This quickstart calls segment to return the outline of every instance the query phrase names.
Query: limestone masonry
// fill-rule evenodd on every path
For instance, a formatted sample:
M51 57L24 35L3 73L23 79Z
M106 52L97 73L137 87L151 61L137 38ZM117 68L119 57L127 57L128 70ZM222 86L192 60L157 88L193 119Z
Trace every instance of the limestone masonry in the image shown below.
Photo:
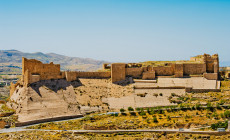
M126 108L130 106L135 107L147 107L173 105L168 99L172 92L182 96L187 92L197 92L220 91L220 81L218 81L219 71L219 59L217 54L212 55L204 54L193 57L188 61L171 61L164 62L152 61L141 63L121 63L103 64L103 71L93 72L69 71L60 71L60 64L44 64L38 60L22 58L22 78L15 84L11 83L10 96L11 101L8 102L8 106L16 110L16 113L19 117L19 121L24 122L24 121L54 117L82 114L86 113L86 112ZM163 94L163 96L156 97L155 94ZM153 63L158 63L161 65L156 65Z
M104 64L103 67L106 72L81 72L77 71L73 72L65 71L66 72L60 71L60 65L51 63L49 64L44 64L37 60L33 59L29 59L23 58L22 61L22 81L23 85L27 86L27 85L41 80L60 79L65 79L68 81L73 81L79 78L111 78L113 83L115 83L123 80L127 77L131 77L139 79L148 80L154 79L161 76L171 76L177 78L181 78L185 76L199 75L209 80L218 80L219 64L219 59L217 54L212 55L204 54L205 55L200 55L190 58L190 61L174 63L168 63L163 66L152 66L150 65L145 67L140 64L136 64L114 63L109 66L108 64ZM11 86L11 93L15 90L13 83Z

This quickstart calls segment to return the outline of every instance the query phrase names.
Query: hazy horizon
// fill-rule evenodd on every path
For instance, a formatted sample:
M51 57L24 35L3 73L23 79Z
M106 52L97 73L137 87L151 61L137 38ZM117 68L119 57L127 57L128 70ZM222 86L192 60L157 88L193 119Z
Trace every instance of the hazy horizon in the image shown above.
M117 62L132 63L145 62L143 61L111 61L105 60L95 59L88 57L78 57L80 58L91 59L101 61L110 62L112 63ZM19 50L11 49L9 50L0 50L1 51L19 51L23 53L41 53L46 54L53 53L58 55L62 55L63 54L60 54L52 52L46 52L48 53L40 52L24 52ZM224 61L220 60L220 67L223 67L230 66L230 61ZM177 61L175 60L146 60L149 61ZM192 56L191 56L188 58L186 59L180 59L183 60L188 60L191 58L190 57L194 57ZM75 56L71 56L63 55L65 56L69 57L73 57ZM196 54L199 55L203 55L201 54ZM77 57L76 55L75 57Z

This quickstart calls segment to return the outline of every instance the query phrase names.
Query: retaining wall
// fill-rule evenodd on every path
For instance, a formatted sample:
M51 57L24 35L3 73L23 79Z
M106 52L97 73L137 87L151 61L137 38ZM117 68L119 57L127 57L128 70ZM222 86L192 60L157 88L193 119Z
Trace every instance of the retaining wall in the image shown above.
M83 117L83 115L79 115L81 114L78 115L64 116L49 118L37 120L34 120L25 122L21 122L15 123L15 126L18 127L29 125L41 123L49 122L63 120L77 118Z

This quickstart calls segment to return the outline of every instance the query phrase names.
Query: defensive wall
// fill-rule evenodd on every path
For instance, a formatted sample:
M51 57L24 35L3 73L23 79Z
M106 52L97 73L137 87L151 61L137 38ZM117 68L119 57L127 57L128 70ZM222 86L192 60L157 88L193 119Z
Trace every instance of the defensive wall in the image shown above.
M113 82L117 82L123 80L128 76L132 77L146 80L147 79L155 79L155 77L160 76L171 76L177 78L181 78L185 76L191 76L193 75L202 76L209 80L217 80L218 78L219 66L219 59L217 54L215 54L211 56L207 54L203 54L205 55L199 55L195 57L191 57L189 61L172 63L168 63L167 65L163 66L151 66L151 65L144 67L140 64L135 64L115 63L111 64L111 67L108 66L108 64L104 65L104 69L111 69L112 81Z
M59 79L65 79L68 81L73 81L79 78L111 78L113 83L115 83L126 79L126 77L131 77L139 79L150 80L154 79L159 76L171 76L176 78L180 78L185 76L196 75L201 75L207 79L212 80L218 80L219 64L219 59L217 54L211 55L206 54L202 55L199 55L195 57L191 57L189 61L180 62L172 63L168 63L163 66L153 66L149 65L147 66L143 66L139 63L131 63L127 64L123 63L103 64L103 68L107 71L99 72L91 72L69 71L60 71L60 64L53 64L53 62L46 64L34 59L30 59L22 58L22 79L15 84L12 84L10 93L14 92L16 85L21 84L19 85L27 86L32 83L42 80Z
M64 78L68 80L66 81L73 81L77 79L78 78L109 78L111 77L111 73L109 72L84 72L76 71L72 72L66 71L61 71L60 68L60 64L53 64L53 62L52 62L49 64L43 64L43 63L39 61L34 59L30 59L22 58L22 82L26 85L42 80L58 79L62 79Z

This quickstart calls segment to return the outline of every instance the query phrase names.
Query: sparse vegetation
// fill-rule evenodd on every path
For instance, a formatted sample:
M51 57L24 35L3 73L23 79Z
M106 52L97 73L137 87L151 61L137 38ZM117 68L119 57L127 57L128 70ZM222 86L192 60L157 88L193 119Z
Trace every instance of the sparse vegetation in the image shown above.
M228 126L228 121L224 121L226 122L220 122L212 124L211 127L214 131L215 130L218 128L225 128L225 130Z
M125 111L124 107L123 109L122 107L120 110L121 113L124 113Z
M131 107L128 107L128 111L133 111L135 110Z
M27 132L22 132L6 133L0 134L0 139L76 139L81 140L90 139L100 139L98 140L105 139L126 139L130 140L143 139L156 139L163 140L168 139L166 140L185 139L209 139L213 140L216 139L226 139L226 140L230 138L230 134L224 134L220 136L203 134L195 134L189 133L185 134L181 133L170 133L168 134L160 132L158 133L138 132L123 132L107 134L101 133L92 133L76 134L71 132L65 131L55 132L35 131L25 131Z

